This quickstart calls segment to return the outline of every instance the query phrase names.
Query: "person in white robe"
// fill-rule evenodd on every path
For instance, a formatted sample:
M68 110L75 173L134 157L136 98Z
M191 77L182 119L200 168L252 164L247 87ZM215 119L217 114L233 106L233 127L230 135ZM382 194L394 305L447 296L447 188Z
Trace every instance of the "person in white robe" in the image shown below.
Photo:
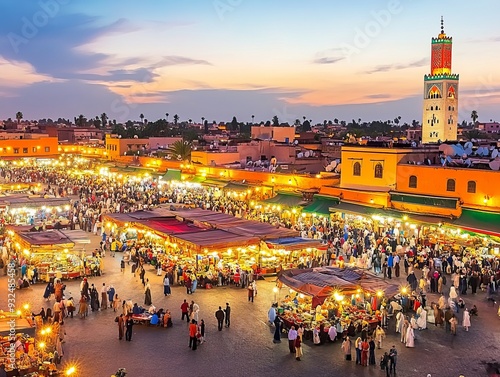
M462 325L465 329L465 331L468 331L470 326L471 326L470 318L470 314L467 308L466 308L463 314L463 321Z
M402 312L398 312L396 316L396 333L401 333L403 326L403 324L404 316Z
M411 348L415 347L414 346L414 330L412 326L408 326L407 332L406 335L406 344L405 342L406 347Z
M419 307L419 308L417 311L418 316L419 316L417 320L417 325L419 330L422 330L427 328L427 312L423 307Z

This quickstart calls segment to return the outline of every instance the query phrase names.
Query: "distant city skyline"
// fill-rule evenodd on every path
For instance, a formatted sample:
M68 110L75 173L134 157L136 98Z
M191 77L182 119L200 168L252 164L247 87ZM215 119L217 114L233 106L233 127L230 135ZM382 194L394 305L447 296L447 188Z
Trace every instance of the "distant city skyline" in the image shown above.
M459 121L470 121L471 110L476 110L480 121L499 120L500 77L495 64L500 60L500 31L497 26L500 3L489 0L461 3L445 0L440 2L407 0L339 2L289 0L285 2L266 2L262 0L193 0L188 2L115 0L78 2L67 0L16 1L4 0L5 20L0 26L2 37L0 44L0 119L15 118L16 111L22 111L25 119L66 117L72 119L80 114L91 117L104 113L116 121L138 120L141 113L150 121L178 114L181 119L229 121L234 116L243 122L269 120L276 115L280 121L292 123L304 116L316 123L336 119L386 120L401 116L401 122L421 121L423 75L430 73L430 42L440 31L440 16L444 17L445 32L453 38L453 73L460 74Z

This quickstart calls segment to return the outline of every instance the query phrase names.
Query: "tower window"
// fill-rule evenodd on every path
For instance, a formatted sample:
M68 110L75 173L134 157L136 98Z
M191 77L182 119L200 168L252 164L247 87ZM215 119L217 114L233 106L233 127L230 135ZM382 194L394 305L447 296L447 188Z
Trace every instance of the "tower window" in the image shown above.
M375 166L374 177L377 178L383 178L383 167L381 163L377 163Z
M361 164L359 162L355 162L353 166L353 175L356 176L361 176Z
M451 106L450 107L449 105L448 110L451 111Z
M428 96L428 98L434 99L443 97L441 95L441 94L440 90L434 85L430 90Z
M455 190L455 180L453 179L448 179L447 181L446 190L449 192L454 192Z
M417 176L413 175L409 177L409 188L417 188Z
M432 110L430 111L434 110L433 106L431 106L430 110Z
M448 90L448 98L455 98L455 90L453 86L451 86Z
M474 181L468 181L467 186L467 192L470 193L476 193L476 182Z

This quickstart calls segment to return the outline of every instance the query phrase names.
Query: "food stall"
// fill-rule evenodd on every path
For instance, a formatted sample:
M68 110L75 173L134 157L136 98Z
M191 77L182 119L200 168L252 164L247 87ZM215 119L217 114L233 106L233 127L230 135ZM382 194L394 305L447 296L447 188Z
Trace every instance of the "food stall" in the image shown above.
M286 237L282 238L272 239L266 240L263 244L262 268L268 273L276 273L282 268L294 268L307 266L309 264L313 264L317 261L326 260L327 245L322 244L321 240L298 237Z
M8 234L12 239L17 252L27 259L29 270L36 268L39 281L48 281L52 278L71 279L80 277L83 272L83 263L75 249L76 245L84 245L90 243L88 236L82 230L53 230L33 232L29 226L22 227L8 226Z
M6 371L8 376L20 375L25 376L49 376L54 375L57 371L57 355L58 329L53 327L57 325L43 326L40 317L32 317L29 305L25 304L22 309L12 312L4 312L0 310L0 362L6 365ZM13 344L15 349L15 365L12 364L11 355L11 344ZM11 322L15 321L15 327ZM14 334L11 329L15 330ZM11 369L14 365L15 369Z
M320 267L311 269L297 269L283 270L278 273L279 287L275 291L275 301L279 303L278 312L286 327L303 325L306 332L310 335L314 328L323 328L325 332L331 326L340 326L345 332L351 323L357 328L366 327L373 330L381 321L381 308L386 300L398 293L399 288L359 269L351 268ZM285 290L284 297L280 298L282 295L281 290Z

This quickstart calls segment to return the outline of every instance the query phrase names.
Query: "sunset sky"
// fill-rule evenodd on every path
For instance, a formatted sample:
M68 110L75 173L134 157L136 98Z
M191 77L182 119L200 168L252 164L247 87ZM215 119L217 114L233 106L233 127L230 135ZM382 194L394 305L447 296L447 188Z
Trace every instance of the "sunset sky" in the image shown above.
M21 110L27 119L85 116L93 117L104 112L117 121L138 118L142 112L149 121L178 113L181 119L229 121L234 114L240 121L267 120L276 114L281 121L292 122L303 115L317 123L327 119L393 119L400 114L403 121L420 120L424 74L429 73L430 39L439 33L441 14L445 21L445 32L453 38L453 72L460 74L459 119L470 121L471 110L478 110L479 121L500 120L500 74L497 68L500 58L500 29L498 25L500 2L492 0L477 0L472 2L413 0L370 1L282 0L196 0L184 1L162 0L46 0L36 1L2 0L3 21L0 25L2 38L0 44L0 118L6 119Z

